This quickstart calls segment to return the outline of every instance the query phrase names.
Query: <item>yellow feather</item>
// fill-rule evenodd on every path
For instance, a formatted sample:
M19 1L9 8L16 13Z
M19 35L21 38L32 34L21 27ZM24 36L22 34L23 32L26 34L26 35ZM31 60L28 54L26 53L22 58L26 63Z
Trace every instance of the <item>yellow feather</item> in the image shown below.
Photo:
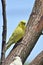
M26 23L23 19L18 25L17 27L12 34L8 41L6 45L6 51L13 43L17 43L17 41L19 41L24 35L26 27L25 25Z

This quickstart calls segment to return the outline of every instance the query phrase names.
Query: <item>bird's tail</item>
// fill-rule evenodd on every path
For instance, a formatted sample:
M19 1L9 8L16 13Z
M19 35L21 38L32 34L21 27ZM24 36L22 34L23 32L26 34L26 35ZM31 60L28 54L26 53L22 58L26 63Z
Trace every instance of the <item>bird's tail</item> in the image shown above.
M13 43L8 41L6 44L6 46L5 53L7 51L12 44Z

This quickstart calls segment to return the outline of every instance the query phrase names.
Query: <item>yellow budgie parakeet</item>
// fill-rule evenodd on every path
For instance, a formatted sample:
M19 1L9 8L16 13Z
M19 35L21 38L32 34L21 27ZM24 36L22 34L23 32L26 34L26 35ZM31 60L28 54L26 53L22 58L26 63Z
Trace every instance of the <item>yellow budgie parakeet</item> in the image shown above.
M26 27L25 23L26 25L26 21L24 20L20 21L20 22L17 27L12 34L8 41L6 45L6 51L13 43L17 43L17 41L19 41L23 36L25 32Z

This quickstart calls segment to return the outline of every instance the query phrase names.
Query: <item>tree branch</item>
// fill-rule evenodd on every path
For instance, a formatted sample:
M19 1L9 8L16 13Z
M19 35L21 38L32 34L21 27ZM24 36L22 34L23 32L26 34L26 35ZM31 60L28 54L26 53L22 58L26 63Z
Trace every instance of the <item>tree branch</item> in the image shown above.
M2 4L2 8L3 20L3 26L2 39L2 45L1 58L1 65L5 65L5 61L4 63L5 59L5 51L6 39L7 27L6 14L6 0L1 0Z
M43 65L43 50L31 63L28 65Z
M35 3L35 5L34 6L31 14L27 24L26 32L22 40L18 42L20 43L17 44L19 44L15 49L14 47L8 56L5 61L5 64L8 65L13 61L15 56L19 56L22 60L23 64L24 63L26 59L34 47L40 36L43 28L43 0L36 0Z

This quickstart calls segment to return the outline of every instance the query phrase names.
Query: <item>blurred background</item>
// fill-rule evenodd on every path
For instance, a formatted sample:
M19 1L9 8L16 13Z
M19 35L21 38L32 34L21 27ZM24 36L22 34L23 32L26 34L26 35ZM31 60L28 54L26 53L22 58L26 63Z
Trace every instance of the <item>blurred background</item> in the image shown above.
M6 7L7 21L7 42L9 38L13 31L21 20L26 20L27 22L29 18L32 11L32 9L34 5L35 0L6 0ZM28 63L32 61L43 49L43 36L42 34L37 42L37 44L36 44L28 58L27 57L26 63ZM1 57L1 53L2 39L2 30L3 22L2 15L2 11L1 0L0 1L0 59ZM6 58L7 56L13 47L15 45L13 44L8 50L6 53Z

